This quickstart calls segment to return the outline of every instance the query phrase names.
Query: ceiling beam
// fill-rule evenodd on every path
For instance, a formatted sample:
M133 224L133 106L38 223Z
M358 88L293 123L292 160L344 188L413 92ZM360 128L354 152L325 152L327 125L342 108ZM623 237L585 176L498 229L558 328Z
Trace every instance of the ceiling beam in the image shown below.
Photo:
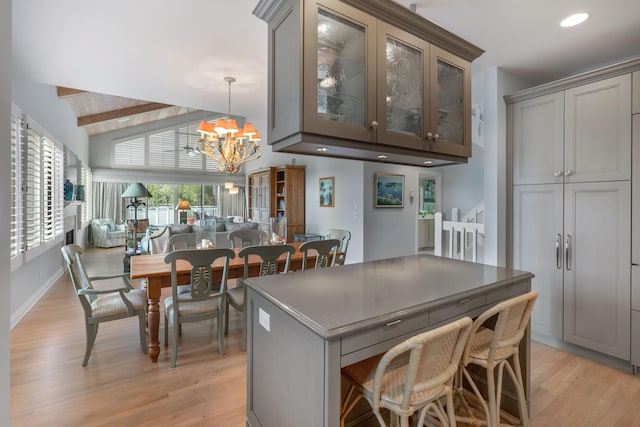
M77 119L78 127L86 126L97 123L121 118L134 115L171 107L172 105L152 102L154 103L147 103L130 107L84 116Z
M79 94L85 93L88 91L83 90L70 88L66 87L57 86L57 96L60 98L64 98Z

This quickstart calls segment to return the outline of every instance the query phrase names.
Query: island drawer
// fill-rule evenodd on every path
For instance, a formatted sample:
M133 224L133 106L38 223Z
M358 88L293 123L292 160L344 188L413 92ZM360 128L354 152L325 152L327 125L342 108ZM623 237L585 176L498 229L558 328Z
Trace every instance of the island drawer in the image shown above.
M429 324L435 324L451 318L458 318L473 310L486 304L486 296L485 292L480 294L476 295L446 304L430 310L429 313Z
M515 296L524 294L528 292L529 281L521 281L516 283L515 283L502 287L498 289L487 292L487 304L492 304Z
M341 338L341 355L345 355L388 340L412 332L421 330L425 328L429 325L429 320L428 313L424 312L413 316L394 319L389 321L383 325L379 325L368 330L349 336Z

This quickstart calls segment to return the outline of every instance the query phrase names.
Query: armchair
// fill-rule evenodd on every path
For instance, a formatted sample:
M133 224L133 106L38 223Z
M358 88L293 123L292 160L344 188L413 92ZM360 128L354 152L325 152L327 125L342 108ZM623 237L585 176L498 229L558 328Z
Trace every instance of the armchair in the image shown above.
M126 242L126 233L124 225L116 225L112 219L93 219L91 222L91 237L94 246L106 248L124 246Z
M109 321L131 317L138 317L138 326L142 351L146 354L147 349L145 325L146 291L134 289L127 280L127 275L118 275L95 277L88 277L81 260L82 247L72 244L61 248L66 265L76 292L84 311L86 334L86 346L82 366L87 365L97 335L99 323ZM95 289L91 281L110 280L119 278L123 281L118 287L109 289Z

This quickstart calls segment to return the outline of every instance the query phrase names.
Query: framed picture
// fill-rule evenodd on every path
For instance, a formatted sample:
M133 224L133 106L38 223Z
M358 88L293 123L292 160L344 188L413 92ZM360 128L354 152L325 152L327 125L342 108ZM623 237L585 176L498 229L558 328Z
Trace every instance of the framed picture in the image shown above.
M375 206L377 208L404 208L404 175L389 174L383 173L376 173L374 186Z
M334 207L334 177L325 177L319 179L319 203L320 207Z

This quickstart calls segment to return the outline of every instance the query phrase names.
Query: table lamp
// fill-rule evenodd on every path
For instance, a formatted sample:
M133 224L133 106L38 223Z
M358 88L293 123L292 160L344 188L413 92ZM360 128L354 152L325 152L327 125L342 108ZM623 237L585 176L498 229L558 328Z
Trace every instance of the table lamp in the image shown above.
M137 243L136 237L138 223L137 218L137 214L139 206L145 206L145 208L147 204L137 198L142 198L151 197L151 195L142 183L134 183L129 185L129 186L121 196L123 198L134 198L126 207L127 208L134 207L133 239L135 246ZM134 245L134 255L137 249Z
M178 212L183 211L190 211L191 208L190 205L189 201L185 200L180 200L178 204L177 204L175 208ZM188 212L187 213L187 223L189 222Z

